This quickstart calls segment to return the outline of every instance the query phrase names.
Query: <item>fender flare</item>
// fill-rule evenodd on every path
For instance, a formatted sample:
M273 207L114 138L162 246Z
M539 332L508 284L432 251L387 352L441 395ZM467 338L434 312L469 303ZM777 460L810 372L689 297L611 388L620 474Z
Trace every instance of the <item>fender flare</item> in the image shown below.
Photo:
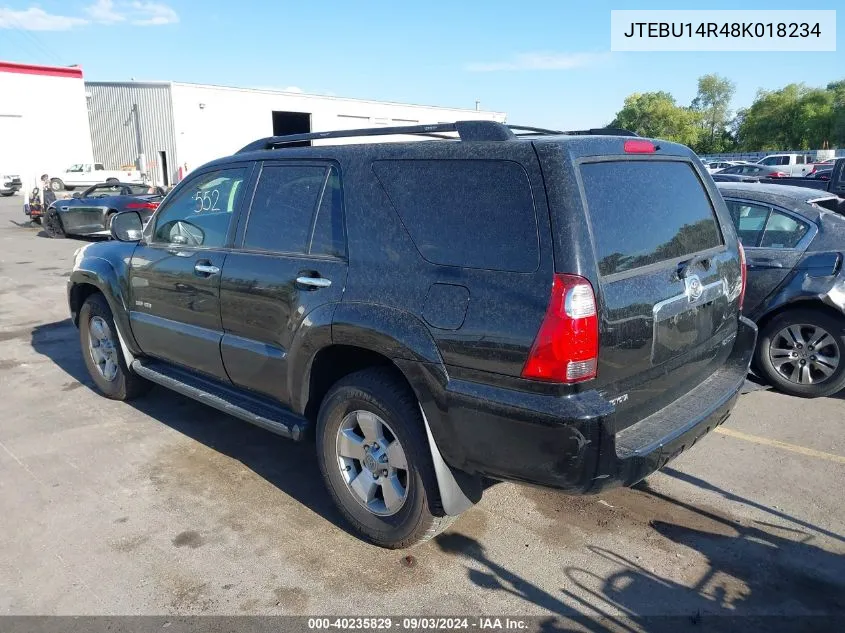
M337 304L332 318L331 339L332 344L365 348L389 358L410 384L419 404L430 450L443 511L450 516L457 516L479 501L483 492L480 479L449 465L444 457L455 451L441 450L449 441L447 432L439 423L439 417L428 416L425 411L435 405L430 386L421 384L416 379L414 367L425 366L428 374L436 374L440 383L444 385L449 379L440 353L427 327L415 316L403 310L381 305L357 302L342 302ZM304 402L306 402L311 367L310 361L303 378Z
M128 289L125 280L129 279L127 275L120 276L110 261L99 257L88 256L83 258L73 269L68 282L68 299L73 323L78 326L79 313L74 308L74 288L82 284L94 286L103 294L112 312L119 340L128 367L140 350L131 329L129 319Z

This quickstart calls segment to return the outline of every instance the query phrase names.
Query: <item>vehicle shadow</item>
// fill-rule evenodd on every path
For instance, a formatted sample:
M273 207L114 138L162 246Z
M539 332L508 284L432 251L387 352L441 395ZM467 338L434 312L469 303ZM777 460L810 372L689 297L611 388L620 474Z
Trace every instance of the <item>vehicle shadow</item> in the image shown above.
M323 485L315 456L313 441L293 442L241 421L166 389L154 386L151 395L125 403L141 412L218 452L238 461L261 477L337 527L349 532ZM70 319L36 326L31 330L31 345L36 352L47 357L72 378L92 390L96 391L83 360L78 340L78 331Z
M586 549L587 562L562 565L563 582L558 594L543 589L491 559L481 542L459 533L448 533L435 538L436 544L444 551L466 559L468 579L481 590L504 592L560 615L543 622L540 630L606 632L677 631L844 631L845 627L845 551L833 545L834 552L816 543L817 537L804 531L762 522L744 524L646 488L645 493L673 510L659 515L671 515L673 520L647 519L649 554L588 544L577 553L581 562ZM655 557L665 557L664 562L655 564ZM649 558L648 568L641 558ZM622 493L634 495L641 491Z

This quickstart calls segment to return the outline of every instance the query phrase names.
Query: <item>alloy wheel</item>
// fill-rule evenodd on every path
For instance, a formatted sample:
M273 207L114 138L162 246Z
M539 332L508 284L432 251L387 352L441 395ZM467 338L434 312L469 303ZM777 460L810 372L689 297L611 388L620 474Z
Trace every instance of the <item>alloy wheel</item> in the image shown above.
M99 373L106 381L111 382L116 378L119 366L118 362L117 349L114 343L111 329L106 320L99 316L93 316L89 323L89 353Z
M357 410L347 414L342 420L337 433L336 442L337 463L342 477L353 497L371 513L381 516L392 516L401 510L408 496L409 476L407 460L404 450L397 437L388 424L379 416L369 411Z
M841 356L839 346L835 338L823 328L810 324L792 324L780 330L771 340L769 348L769 357L774 368L783 378L795 384L806 385L822 383L831 377L836 371L841 361Z

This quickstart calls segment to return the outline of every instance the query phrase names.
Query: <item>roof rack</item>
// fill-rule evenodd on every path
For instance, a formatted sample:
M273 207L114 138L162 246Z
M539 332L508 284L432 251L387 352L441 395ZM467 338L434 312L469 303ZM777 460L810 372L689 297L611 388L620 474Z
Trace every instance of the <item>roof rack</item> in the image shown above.
M638 136L633 132L619 128L601 128L586 130L565 132L541 128L505 124L493 121L477 120L423 125L371 128L305 133L262 138L247 145L237 152L237 154L260 150L268 150L305 141L346 138L400 135L410 135L446 139L456 139L464 141L505 141L514 139L519 136L548 135L605 135ZM457 132L457 137L448 134Z
M504 124L493 121L478 120L424 125L372 128L296 134L291 135L267 137L249 144L236 153L243 153L258 150L265 150L304 141L344 138L401 135L412 135L448 139L455 139L446 133L456 132L459 140L470 141L502 141L517 138Z

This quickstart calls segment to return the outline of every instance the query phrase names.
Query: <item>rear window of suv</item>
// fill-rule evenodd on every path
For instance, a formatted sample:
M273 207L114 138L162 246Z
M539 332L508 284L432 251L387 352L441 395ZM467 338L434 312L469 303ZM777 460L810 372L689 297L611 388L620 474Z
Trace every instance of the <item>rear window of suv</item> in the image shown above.
M580 166L593 233L600 274L606 276L689 255L723 245L721 235L711 203L701 182L691 166L687 162L650 161L614 161L587 163Z
M533 272L539 265L538 226L530 184L525 170L516 162L500 160L381 160L373 162L373 169L421 255L428 261L435 264L515 272Z

